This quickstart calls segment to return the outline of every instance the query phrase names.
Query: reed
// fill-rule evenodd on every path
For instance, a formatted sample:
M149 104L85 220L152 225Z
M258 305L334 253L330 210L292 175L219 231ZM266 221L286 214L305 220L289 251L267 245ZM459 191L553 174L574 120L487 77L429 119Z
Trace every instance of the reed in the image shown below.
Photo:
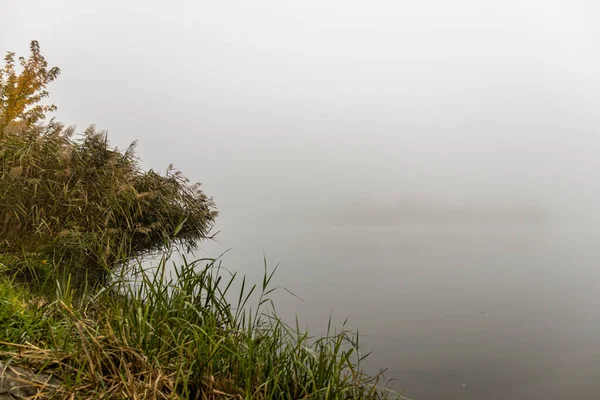
M320 337L312 337L298 326L286 324L276 313L271 297L274 270L265 272L262 282L253 285L224 269L219 260L182 261L178 266L164 257L154 267L144 267L142 263L134 263L113 276L107 284L83 293L62 276L56 277L55 294L42 303L16 282L5 277L0 289L2 299L12 298L10 307L1 306L0 319L20 315L19 325L0 333L3 357L37 372L53 376L56 380L29 382L38 387L42 397L68 398L205 399L243 398L248 399L363 399L404 398L384 387L383 373L368 377L360 367L366 356L359 345L359 335L342 327L335 329L330 322L327 333Z

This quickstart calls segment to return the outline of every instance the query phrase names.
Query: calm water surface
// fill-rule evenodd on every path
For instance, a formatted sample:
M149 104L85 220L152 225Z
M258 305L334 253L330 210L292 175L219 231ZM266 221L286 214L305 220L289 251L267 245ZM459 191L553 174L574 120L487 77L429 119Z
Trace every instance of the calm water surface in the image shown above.
M443 226L365 227L318 226L284 230L264 227L258 231L224 231L219 236L220 244L209 244L206 249L213 254L222 249L233 248L223 259L227 267L245 272L256 281L261 277L263 249L271 263L282 262L275 281L302 297L303 302L281 291L275 298L279 314L293 316L296 312L301 320L313 333L324 330L330 313L339 324L349 315L348 327L359 328L365 348L372 351L367 367L370 373L387 366L386 377L396 379L392 386L417 400L480 399L596 399L600 398L600 284L600 230L565 225L461 226L456 224Z

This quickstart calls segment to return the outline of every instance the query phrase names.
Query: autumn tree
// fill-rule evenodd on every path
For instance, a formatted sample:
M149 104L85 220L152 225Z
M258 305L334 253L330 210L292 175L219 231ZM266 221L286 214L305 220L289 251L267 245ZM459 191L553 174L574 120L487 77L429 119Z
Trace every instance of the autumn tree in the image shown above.
M9 255L18 260L34 256L55 267L67 268L74 276L94 283L105 280L110 270L132 258L143 256L171 246L183 246L189 249L196 248L199 240L208 238L217 213L213 201L203 193L198 184L192 185L182 173L170 167L165 174L142 170L132 145L125 152L110 147L105 133L90 127L82 135L76 135L73 130L53 121L43 122L46 112L54 110L56 106L39 104L49 95L45 87L59 75L59 68L48 68L36 42L32 42L30 59L19 58L22 72L15 72L15 53L8 53L0 82L0 254Z
M5 67L0 70L0 134L2 134L5 127L10 123L19 122L29 125L36 123L44 119L47 112L56 110L56 106L51 104L47 106L39 103L50 95L46 87L59 76L61 70L57 67L48 68L48 64L40 51L40 47L38 41L31 41L29 58L19 57L18 60L22 71L18 74L15 68L15 53L8 52L5 57Z

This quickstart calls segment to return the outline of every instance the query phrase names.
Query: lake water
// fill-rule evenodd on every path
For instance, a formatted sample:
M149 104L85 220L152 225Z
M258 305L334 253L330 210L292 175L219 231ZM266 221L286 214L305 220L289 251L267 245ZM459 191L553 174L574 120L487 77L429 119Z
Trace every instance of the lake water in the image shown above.
M301 323L317 334L325 329L330 312L338 325L349 315L348 328L359 329L365 349L373 352L367 364L368 372L375 372L381 367L387 368L386 377L396 379L391 386L416 400L573 399L596 399L600 397L600 312L600 230L565 224L459 225L461 224L371 227L305 226L296 230L271 228L225 230L218 235L220 243L207 244L206 249L211 255L227 248L233 249L223 258L227 267L244 273L257 282L262 275L263 249L271 264L282 262L274 281L301 296L303 302L282 291L274 297L279 314L292 317L297 313Z

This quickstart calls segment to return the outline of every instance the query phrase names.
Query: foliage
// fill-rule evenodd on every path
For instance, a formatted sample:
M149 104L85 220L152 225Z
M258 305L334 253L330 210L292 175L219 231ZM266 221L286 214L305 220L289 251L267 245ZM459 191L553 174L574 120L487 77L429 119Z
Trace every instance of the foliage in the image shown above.
M230 275L214 260L198 261L170 267L164 257L155 268L144 268L137 263L109 284L78 302L74 301L68 282L62 282L51 307L59 312L61 324L67 327L55 335L52 343L29 343L3 355L11 357L15 365L29 365L37 371L52 375L62 383L53 386L44 381L32 382L43 390L42 397L94 399L102 398L173 399L225 399L229 398L262 399L376 399L392 397L404 398L380 386L382 373L370 378L361 371L361 364L365 357L358 343L359 335L343 328L337 333L331 325L326 335L314 339L296 325L289 326L277 316L269 296L275 289L270 286L274 271L265 273L261 285L248 287L242 278L239 293L228 293L235 286L236 274ZM138 277L134 285L127 277Z
M46 86L56 79L60 73L60 69L56 67L48 68L48 64L41 54L38 41L32 41L30 45L30 58L19 57L19 61L22 71L19 75L15 69L15 53L9 51L5 57L5 68L0 70L0 138L3 134L4 128L9 124L15 122L22 122L28 126L44 119L46 112L55 110L57 106L39 104L41 100L49 96Z
M0 157L0 252L18 255L30 253L44 254L56 264L71 265L76 276L88 275L95 280L102 279L108 270L128 258L147 255L172 243L194 249L198 240L207 237L216 213L212 202L200 189L198 185L189 185L189 181L179 172L169 169L164 176L152 171L141 171L132 149L122 152L109 148L105 136L90 128L80 140L72 140L72 131L57 124L51 124L42 128L29 128L25 131L5 135L1 142Z
M179 172L170 167L165 175L141 169L134 152L134 145L125 151L111 148L104 133L89 127L82 136L74 136L74 128L67 128L52 121L46 124L36 123L50 107L33 105L46 95L45 85L58 75L57 69L46 70L46 62L40 54L37 42L32 42L32 56L28 61L20 60L25 70L19 75L15 74L13 66L14 55L9 52L1 86L0 116L10 121L29 121L5 125L0 132L0 252L25 257L32 252L52 260L53 265L68 266L79 281L86 279L93 283L105 279L108 271L128 259L147 255L170 245L181 245L194 250L198 241L208 236L216 214L214 204L200 189L199 185L193 185Z
M47 302L42 298L32 296L26 287L18 284L8 276L4 275L0 275L0 348L5 350L12 348L10 344L23 344L27 342L34 342L42 344L55 333L61 332L62 328L60 324L55 323L54 315L47 306ZM4 264L0 262L0 268L4 268Z

